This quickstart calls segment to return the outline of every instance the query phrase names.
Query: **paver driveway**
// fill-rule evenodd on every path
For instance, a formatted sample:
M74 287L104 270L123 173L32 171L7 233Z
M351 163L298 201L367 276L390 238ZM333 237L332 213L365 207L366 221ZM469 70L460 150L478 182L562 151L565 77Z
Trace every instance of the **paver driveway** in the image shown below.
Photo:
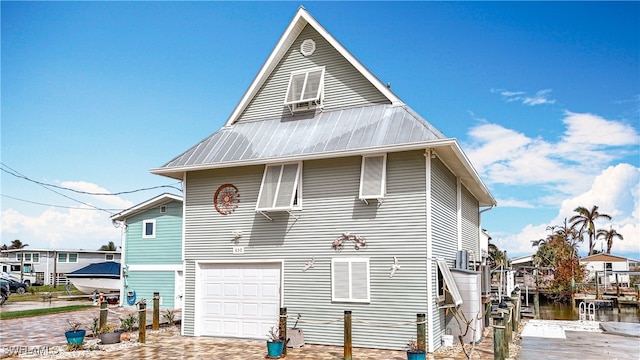
M146 344L128 343L131 347L116 351L94 351L77 353L77 357L100 359L203 359L240 360L265 359L266 351L265 341L215 338L209 337L189 337L181 336L175 331L148 332ZM24 319L2 320L0 326L0 346L5 354L10 350L22 349L23 356L32 358L68 358L76 354L67 353L59 353L66 342L64 332L68 325L66 319L71 318L80 320L86 326L91 324L93 318L99 316L98 308L67 313L46 315ZM307 345L301 348L288 349L287 360L335 360L343 358L343 348L338 346ZM354 348L352 353L354 360L406 360L406 352L400 351ZM473 359L493 359L491 336L487 336L476 348ZM118 323L118 318L134 311L110 306L108 321ZM462 353L451 355L435 353L434 359L465 359ZM49 354L34 354L30 356L24 356L25 352L35 349L49 349ZM119 345L100 346L109 350L116 349Z

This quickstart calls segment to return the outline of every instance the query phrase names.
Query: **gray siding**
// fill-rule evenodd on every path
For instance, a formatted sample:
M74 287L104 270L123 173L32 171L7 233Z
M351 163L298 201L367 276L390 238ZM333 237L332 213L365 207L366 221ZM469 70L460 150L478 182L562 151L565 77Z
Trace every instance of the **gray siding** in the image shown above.
M449 266L453 268L458 244L457 239L457 191L456 178L438 158L432 159L431 185L432 187L432 197L431 201L433 216L433 242L432 246L433 250L433 256L446 259ZM441 341L441 337L444 333L446 324L444 310L438 308L438 306L434 306L431 318L434 322L434 338L435 346L439 348ZM437 267L434 263L434 279L437 271ZM435 285L433 289L437 292Z
M182 316L183 316L181 327L183 335L194 335L194 326L195 304L195 262L191 261L185 261L185 270L184 277L185 275L184 299Z
M479 260L478 247L479 249L479 203L463 185L462 190L462 249L472 251L473 253L473 259L477 261ZM471 260L471 253L470 256L469 260Z
M256 166L188 173L186 192L186 239L185 334L193 334L194 286L195 260L211 261L284 259L284 305L292 316L302 315L299 327L304 329L306 342L339 345L343 342L342 323L322 324L343 317L343 310L352 310L354 319L353 332L354 346L392 348L402 348L408 339L415 336L415 324L396 327L368 326L362 321L381 323L397 323L415 320L416 313L426 312L425 169L422 151L389 154L387 165L387 195L380 206L374 201L368 205L358 199L361 157L308 161L303 164L302 204L303 210L293 212L298 220L286 213L269 213L271 221L254 211L264 166ZM370 258L371 300L370 304L336 303L331 301L331 260L335 257ZM217 187L225 183L233 183L240 191L240 205L233 214L222 216L213 208L212 197ZM338 253L331 248L332 241L343 232L350 232L367 237L369 247L357 251L348 244ZM393 278L388 277L394 255L402 267ZM231 255L233 245L246 246L244 255ZM315 267L305 272L301 271L305 263L315 256ZM233 230L243 230L243 237L235 244L231 235Z
M274 70L239 118L238 122L269 118L277 118L291 116L290 110L283 104L291 72L316 67L325 66L325 74L324 109L328 111L333 109L367 105L378 103L391 103L322 37L311 26L307 25ZM309 38L313 39L316 43L316 50L312 56L304 57L299 51L301 42Z

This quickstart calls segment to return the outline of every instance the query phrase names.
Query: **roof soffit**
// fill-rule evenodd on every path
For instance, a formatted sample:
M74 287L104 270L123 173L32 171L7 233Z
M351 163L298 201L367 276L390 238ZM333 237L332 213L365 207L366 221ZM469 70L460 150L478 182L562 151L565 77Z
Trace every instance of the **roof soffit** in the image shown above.
M300 34L306 25L310 25L375 87L395 105L403 105L402 101L345 48L321 25L308 13L304 7L300 7L273 50L228 119L225 126L230 126L237 120L259 90L282 59L290 47Z

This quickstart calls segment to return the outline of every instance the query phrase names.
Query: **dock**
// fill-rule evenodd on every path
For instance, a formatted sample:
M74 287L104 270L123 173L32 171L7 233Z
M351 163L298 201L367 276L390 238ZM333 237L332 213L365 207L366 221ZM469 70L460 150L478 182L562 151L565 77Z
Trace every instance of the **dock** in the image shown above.
M640 323L601 323L590 321L565 321L543 320L529 320L522 331L521 350L517 357L520 360L532 360L547 359L556 360L612 359L637 360L640 346Z

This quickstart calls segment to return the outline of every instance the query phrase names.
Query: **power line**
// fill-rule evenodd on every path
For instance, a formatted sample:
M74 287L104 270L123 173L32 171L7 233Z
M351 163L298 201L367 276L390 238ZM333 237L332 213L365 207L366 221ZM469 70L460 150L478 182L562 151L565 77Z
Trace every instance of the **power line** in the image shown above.
M59 208L63 208L79 210L101 211L103 210L114 211L120 211L123 209L100 209L95 207L89 208L83 208L68 206L59 205L36 202L19 198L14 197L4 194L0 194L0 196L2 196L11 199L28 203L38 205L54 207Z
M142 188L134 190L117 192L113 193L103 193L91 192L83 191L48 183L41 182L30 178L20 173L16 170L3 163L0 162L2 166L8 169L0 168L4 172L13 176L27 181L32 182L45 187L51 187L59 189L73 192L81 194L97 196L115 196L134 193L144 191L153 190L161 188L170 188L182 192L182 189L173 185L181 183L179 182L169 185L161 185L152 187Z

